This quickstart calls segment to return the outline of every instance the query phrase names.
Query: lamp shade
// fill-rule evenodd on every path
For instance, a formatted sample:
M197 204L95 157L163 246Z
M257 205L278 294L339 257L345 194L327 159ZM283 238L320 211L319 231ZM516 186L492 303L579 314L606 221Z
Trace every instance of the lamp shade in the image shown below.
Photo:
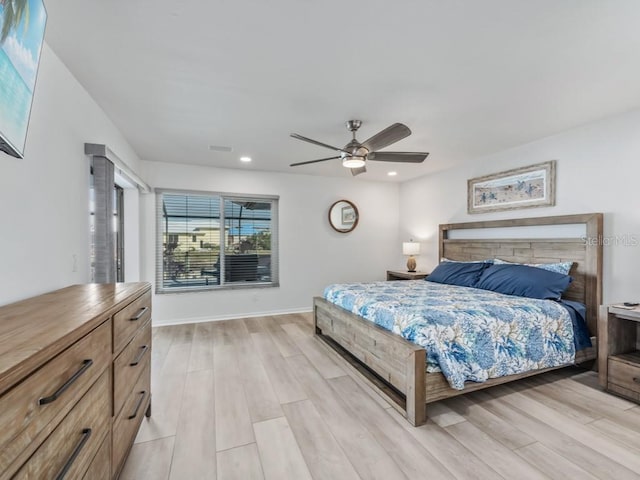
M403 251L403 255L419 255L420 251L420 244L416 242L403 242L402 251Z

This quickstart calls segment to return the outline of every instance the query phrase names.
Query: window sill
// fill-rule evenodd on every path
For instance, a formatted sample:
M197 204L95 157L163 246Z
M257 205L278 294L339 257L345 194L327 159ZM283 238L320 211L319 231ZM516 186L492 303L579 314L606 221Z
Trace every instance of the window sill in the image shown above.
M253 289L276 288L280 286L278 282L256 282L254 283L232 283L221 285L195 286L160 288L156 287L155 293L159 295L171 294L194 293L200 293L224 290L236 290Z

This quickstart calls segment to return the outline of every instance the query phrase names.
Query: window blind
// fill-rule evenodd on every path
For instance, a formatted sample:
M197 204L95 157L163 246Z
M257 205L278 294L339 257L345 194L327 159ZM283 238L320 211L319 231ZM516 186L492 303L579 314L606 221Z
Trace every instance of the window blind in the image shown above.
M270 286L278 286L278 240L277 236L278 214L278 197L199 192L187 192L167 190L157 190L156 292L160 293L227 288Z

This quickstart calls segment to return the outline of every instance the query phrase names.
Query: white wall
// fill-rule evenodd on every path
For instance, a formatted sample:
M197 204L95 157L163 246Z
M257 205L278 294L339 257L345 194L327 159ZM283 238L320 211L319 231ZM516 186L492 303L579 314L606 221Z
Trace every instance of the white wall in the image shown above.
M122 135L47 45L43 49L24 158L19 160L0 152L0 206L2 230L0 236L0 305L72 284L89 282L89 241L88 218L89 163L84 151L84 142L105 143L133 168L137 169L139 160Z
M206 320L310 310L313 295L321 295L326 284L339 282L384 280L386 269L393 267L392 260L400 247L398 243L398 184L366 182L350 178L332 178L191 166L154 162L142 162L142 172L145 179L156 188L166 188L237 193L279 195L279 223L280 287L154 295L154 324ZM143 195L141 201L143 260L143 279L155 281L155 195ZM342 234L332 231L327 220L328 207L335 201L344 198L351 200L359 208L360 222L352 233Z
M327 283L342 281L363 281L383 279L386 268L400 268L406 260L399 254L400 242L411 237L422 240L422 253L417 262L420 269L428 270L437 263L437 224L446 222L591 212L605 212L605 235L610 238L625 235L640 239L640 190L636 182L640 175L640 110L588 125L503 152L470 161L450 170L402 184L374 183L348 178L329 178L141 162L122 135L46 44L43 51L24 159L20 160L0 153L0 211L2 215L0 305L72 284L89 281L88 248L88 160L83 151L85 142L104 143L155 187L280 195L281 288L166 295L155 296L155 320L161 322L220 318L309 309L312 296L320 294ZM551 159L558 160L557 207L471 216L466 213L466 179ZM640 298L635 281L640 265L640 246L605 246L605 302ZM154 281L155 243L154 195L144 195L140 200L141 278ZM326 223L327 206L341 197L353 200L361 210L361 222L353 233L344 235L333 232ZM129 250L128 280L136 280L137 252ZM136 226L128 223L129 231L135 234Z
M418 260L418 267L427 271L437 265L438 239L438 227L440 223L596 212L605 213L604 234L614 244L614 236L625 236L638 240L636 245L610 245L604 247L604 302L608 303L632 299L640 299L640 292L637 286L640 266L640 121L640 110L587 125L519 147L467 162L450 170L402 184L400 190L400 238L412 236L422 242L422 253ZM553 159L557 160L557 191L556 206L477 215L466 214L466 199L467 179Z

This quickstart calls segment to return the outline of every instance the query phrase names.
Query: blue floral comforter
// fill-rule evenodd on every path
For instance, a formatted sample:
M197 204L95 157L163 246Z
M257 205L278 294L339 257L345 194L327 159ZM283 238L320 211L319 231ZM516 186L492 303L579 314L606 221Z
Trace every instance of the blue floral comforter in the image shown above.
M505 295L485 290L423 281L394 281L388 282L331 285L325 289L324 296L328 301L379 325L425 348L427 353L427 372L441 371L453 389L463 390L465 381L483 382L487 379L572 363L575 357L574 332L571 318L567 309L557 302Z

